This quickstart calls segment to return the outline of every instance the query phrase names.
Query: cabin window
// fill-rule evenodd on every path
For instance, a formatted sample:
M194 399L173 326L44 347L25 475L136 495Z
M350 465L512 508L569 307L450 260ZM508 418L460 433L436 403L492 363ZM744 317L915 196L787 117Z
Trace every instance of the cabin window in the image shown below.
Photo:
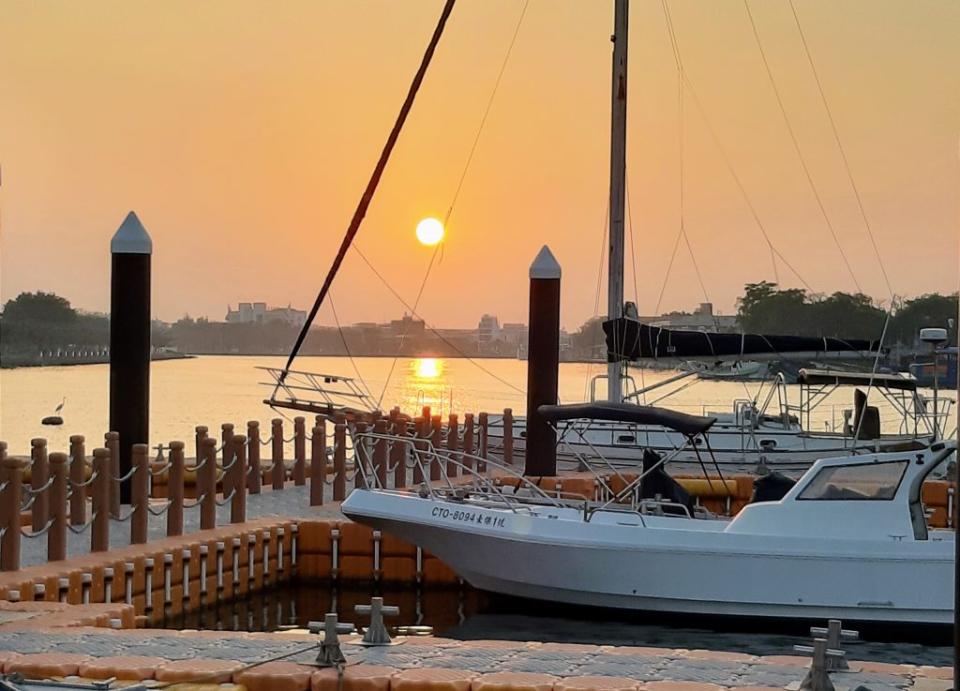
M908 464L907 460L828 467L822 469L800 493L797 500L890 500L894 499Z
M626 435L622 434L617 436L617 442L621 444L635 444L636 440L635 436L631 435Z

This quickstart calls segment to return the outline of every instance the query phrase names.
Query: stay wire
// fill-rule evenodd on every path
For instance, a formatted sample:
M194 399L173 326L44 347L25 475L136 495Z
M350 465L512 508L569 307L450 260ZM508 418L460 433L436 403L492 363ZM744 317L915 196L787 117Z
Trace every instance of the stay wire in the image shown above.
M426 328L461 357L475 366L481 371L501 383L519 393L525 394L526 392L486 368L444 336L405 301L374 266L358 247L354 245L353 249L377 278L399 302L405 308L410 311L411 316L421 320Z
M724 164L727 169L772 255L782 262L808 291L813 292L812 288L806 280L775 246L770 235L749 195L743 182L733 165L732 160L727 152L710 120L694 86L687 72L682 71L685 86ZM669 33L675 57L682 70L682 59L667 0L661 0L667 20ZM775 280L779 283L776 264L774 261L773 268Z
M685 177L684 80L685 73L676 40L672 17L666 0L661 0L669 33L678 75L677 93L678 105L679 191L679 235L683 237L692 264L706 303L711 301L685 226ZM669 271L665 276L661 292L661 301L669 276ZM718 322L714 316L714 326L719 330ZM668 265L672 268L673 261Z
M518 37L530 0L524 0L520 13L485 108L451 201L443 221L443 226L446 227L453 213L455 205L461 192L488 118ZM407 324L404 324L400 340L400 348L394 358L376 406L381 404L393 375L407 334ZM418 307L437 256L443 246L440 242L434 250L414 303L414 310Z
M821 215L829 231L856 288L859 294L863 292L830 218L801 148L772 71L755 21L750 8L749 0L742 0L759 50L763 65L788 132L791 141L808 183L817 203Z
M797 11L793 0L788 0L799 36L829 122L833 136L842 160L845 171L858 206L859 211L872 246L889 294L892 300L894 293L893 288L883 261L858 187L855 181L850 164L828 101L817 69L814 61Z
M353 241L359 230L402 129L410 112L445 28L448 19L457 0L446 0L437 23L403 103L349 224L347 231L317 296L299 333L277 384L277 389L282 385L300 349Z

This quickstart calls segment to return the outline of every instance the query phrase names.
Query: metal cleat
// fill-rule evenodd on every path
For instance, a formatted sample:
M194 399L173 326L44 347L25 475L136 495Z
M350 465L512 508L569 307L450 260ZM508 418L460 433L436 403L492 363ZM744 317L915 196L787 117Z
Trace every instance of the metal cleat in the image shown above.
M834 687L828 673L828 658L844 657L845 653L841 650L827 648L827 640L823 638L814 638L814 646L794 645L794 651L812 655L812 664L800 685L800 689L808 689L812 691L834 691Z
M316 661L317 666L326 668L331 667L341 667L346 661L341 649L338 634L338 622L336 613L329 613L325 615L324 628L324 635Z
M834 650L843 650L841 643L842 640L855 641L859 639L859 633L854 630L846 630L842 628L842 621L835 619L828 620L828 627L811 627L810 631L812 636L817 637L826 638L827 642L827 648ZM827 662L827 671L845 671L850 669L845 656L842 657L828 657Z
M391 644L391 639L384 624L383 616L399 616L399 607L383 605L383 597L373 597L370 605L355 605L355 611L358 615L370 615L370 625L365 631L362 641L362 645L375 646L386 646Z

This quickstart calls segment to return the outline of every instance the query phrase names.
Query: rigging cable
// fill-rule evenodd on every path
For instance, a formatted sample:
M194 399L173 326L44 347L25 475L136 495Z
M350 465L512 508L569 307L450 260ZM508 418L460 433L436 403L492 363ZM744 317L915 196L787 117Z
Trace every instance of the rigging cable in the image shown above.
M358 232L403 126L409 114L452 10L457 0L446 0L438 21L398 115L348 227L347 231L318 295L299 334L278 382L278 388L283 383L291 366L299 351L353 241Z
M675 38L672 17L666 0L661 0L669 33L678 75L678 116L679 178L679 232L678 236L683 238L706 303L711 302L685 226L685 171L684 102L684 79L685 73ZM658 311L669 276L668 268L658 303ZM718 321L713 317L715 328L719 331ZM672 269L673 257L668 265Z
M817 203L821 215L839 251L845 266L858 292L863 293L860 284L856 277L851 264L840 242L839 237L830 219L819 191L814 181L805 157L804 156L778 87L775 80L753 16L748 0L743 0L755 40L757 44L766 73L794 148L808 183Z
M446 227L451 217L457 200L459 196L477 148L488 117L491 110L529 5L530 0L524 0L521 11L486 105L460 177L450 204L444 218L443 226ZM384 397L395 369L399 356L406 338L408 326L405 322L401 334L398 351L393 360L377 404L378 408ZM436 247L431 258L413 305L415 311L418 307L438 253L443 246L441 241Z
M845 148L842 143L837 126L830 107L817 69L812 57L800 19L793 0L788 0L801 42L815 81L839 152L862 219L880 268L886 286L892 301L894 293L886 268L883 261L860 193L855 181Z
M465 359L486 374L501 383L519 393L525 394L525 391L499 376L479 363L476 359L472 358L451 341L445 337L434 327L429 323L415 310L411 307L374 266L358 246L354 246L354 250L376 277L400 303L405 308L410 311L411 316L424 321L424 327L436 336L461 357Z
M752 201L741 178L737 173L729 156L709 118L694 86L686 70L682 71L684 83L695 106L707 130L738 190L772 255L779 259L791 272L808 291L813 292L812 287L775 246ZM671 18L668 23L668 28L676 59L682 64L682 58L678 42ZM669 17L670 13L666 0L662 0L665 12ZM774 275L779 284L776 266L774 262Z

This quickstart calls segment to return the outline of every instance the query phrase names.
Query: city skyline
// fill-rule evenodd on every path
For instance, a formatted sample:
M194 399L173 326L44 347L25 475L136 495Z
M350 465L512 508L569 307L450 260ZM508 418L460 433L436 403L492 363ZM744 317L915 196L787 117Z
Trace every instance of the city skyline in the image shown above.
M53 290L83 309L104 311L108 303L109 239L130 207L135 209L154 238L154 316L170 322L189 312L218 318L240 283L271 304L310 306L435 20L441 3L424 0L410 3L289 3L265 13L255 2L132 6L122 3L6 3L0 9L0 163L3 167L0 299L28 290ZM816 292L856 290L797 163L741 2L702 3L670 2L686 74L693 88L684 93L685 227L703 282L678 237L679 139L676 65L659 5L633 5L628 160L633 243L628 240L627 295L644 314L683 309L708 300L729 315L745 282L779 277L784 288L804 285L780 259L775 273L769 251L696 108L698 98L778 251ZM605 308L605 290L596 301L608 182L610 6L586 2L531 3L448 225L448 236L418 312L431 323L465 327L486 311L512 322L526 321L526 269L542 243L549 244L563 267L563 323L569 330ZM960 48L954 39L960 7L950 2L862 2L834 5L795 3L893 289L899 296L955 291L957 283L957 141ZM420 218L446 215L523 3L497 0L458 7L357 242L363 252L404 299L412 303L431 256L413 237ZM889 296L853 199L787 3L750 4L774 74L837 236L864 292L882 301ZM350 254L332 295L344 322L383 321L404 309L355 254ZM669 282L662 281L675 245L680 245ZM318 322L333 324L328 305Z

